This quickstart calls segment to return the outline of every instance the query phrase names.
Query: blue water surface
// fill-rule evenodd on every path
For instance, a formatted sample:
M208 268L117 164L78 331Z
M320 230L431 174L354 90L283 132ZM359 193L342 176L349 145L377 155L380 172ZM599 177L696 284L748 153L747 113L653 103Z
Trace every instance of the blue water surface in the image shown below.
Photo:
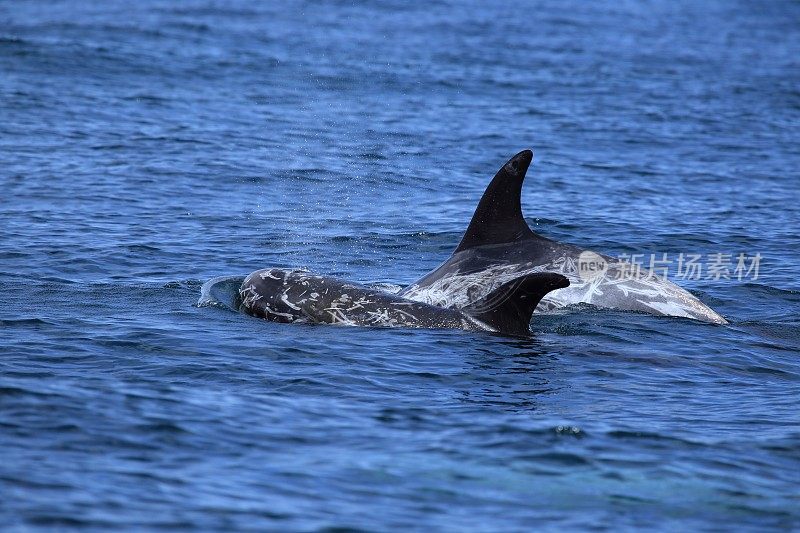
M0 522L5 528L361 530L405 529L527 531L536 528L789 529L800 526L800 232L800 4L791 1L493 2L248 2L242 1L40 2L19 0L0 4ZM584 307L534 317L530 341L460 331L350 328L266 323L219 307L197 307L202 282L266 267L301 267L362 282L404 286L438 265L454 249L487 182L503 162L525 147L536 152L523 192L523 209L533 229L547 236L612 254L762 254L758 279L692 279L678 282L731 321L728 326Z

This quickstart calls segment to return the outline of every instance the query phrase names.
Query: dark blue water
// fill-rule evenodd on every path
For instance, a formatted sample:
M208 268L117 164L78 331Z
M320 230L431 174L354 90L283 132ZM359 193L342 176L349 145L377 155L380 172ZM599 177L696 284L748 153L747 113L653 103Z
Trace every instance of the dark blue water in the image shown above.
M107 2L10 2L0 5L0 520L5 527L171 528L320 530L325 528L523 530L533 528L790 528L800 526L800 233L800 3L728 1L700 2L385 3ZM508 157L529 146L536 154L523 194L524 213L537 232L613 255L637 253L763 254L759 278L679 281L731 321L728 326L583 307L535 317L530 341L457 331L344 328L266 323L216 307L196 307L203 281L266 267L302 267L367 283L407 284L438 265L453 250L489 178Z

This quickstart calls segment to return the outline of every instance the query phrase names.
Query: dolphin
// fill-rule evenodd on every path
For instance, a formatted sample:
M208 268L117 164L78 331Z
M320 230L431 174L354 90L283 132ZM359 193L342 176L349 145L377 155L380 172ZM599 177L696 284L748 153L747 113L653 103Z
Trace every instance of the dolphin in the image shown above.
M569 286L569 281L564 276L554 273L537 273L522 276L500 285L484 297L458 309L439 307L407 299L397 295L330 277L315 275L304 270L289 270L273 268L256 271L245 278L239 290L240 310L254 316L277 322L298 322L381 327L442 328L492 332L513 336L525 336L531 333L529 327L532 314L543 296L550 291Z
M588 303L599 307L643 312L659 315L684 317L717 324L727 324L725 319L681 287L648 271L642 271L630 263L570 244L558 242L539 235L531 230L522 215L521 196L523 181L533 157L531 150L524 150L513 157L498 171L486 189L460 242L451 256L442 265L398 293L405 298L437 306L460 309L472 304L513 279L539 272L555 272L566 276L570 282L569 287L552 292L543 298L539 308L550 309L580 303Z

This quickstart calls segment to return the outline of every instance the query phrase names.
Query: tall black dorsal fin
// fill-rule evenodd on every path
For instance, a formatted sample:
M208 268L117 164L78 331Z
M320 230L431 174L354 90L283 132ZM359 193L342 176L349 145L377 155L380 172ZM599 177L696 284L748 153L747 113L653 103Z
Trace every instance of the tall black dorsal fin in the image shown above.
M485 297L462 309L463 312L490 326L501 333L520 336L524 336L530 333L529 325L533 312L543 297L548 293L556 289L568 287L570 283L565 276L555 273L536 273L517 278L500 286Z
M499 170L486 189L477 207L469 225L460 243L454 253L476 246L512 242L531 235L532 232L523 218L520 199L523 181L533 157L532 151L524 150L513 157Z

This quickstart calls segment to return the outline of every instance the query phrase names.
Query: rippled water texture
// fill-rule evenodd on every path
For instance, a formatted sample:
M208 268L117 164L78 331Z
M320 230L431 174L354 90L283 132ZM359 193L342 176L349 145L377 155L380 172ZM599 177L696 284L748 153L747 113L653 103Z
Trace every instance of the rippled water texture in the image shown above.
M181 528L530 530L533 526L685 529L790 528L800 526L800 297L798 280L800 199L800 5L795 2L446 2L367 4L339 2L13 2L0 4L0 522L7 527ZM536 153L523 193L523 210L539 233L613 255L638 253L763 254L759 279L679 282L730 321L728 326L582 307L533 317L534 338L522 341L473 332L274 325L217 307L196 307L203 281L268 267L297 267L397 289L434 268L452 252L489 178L508 157L528 146Z

